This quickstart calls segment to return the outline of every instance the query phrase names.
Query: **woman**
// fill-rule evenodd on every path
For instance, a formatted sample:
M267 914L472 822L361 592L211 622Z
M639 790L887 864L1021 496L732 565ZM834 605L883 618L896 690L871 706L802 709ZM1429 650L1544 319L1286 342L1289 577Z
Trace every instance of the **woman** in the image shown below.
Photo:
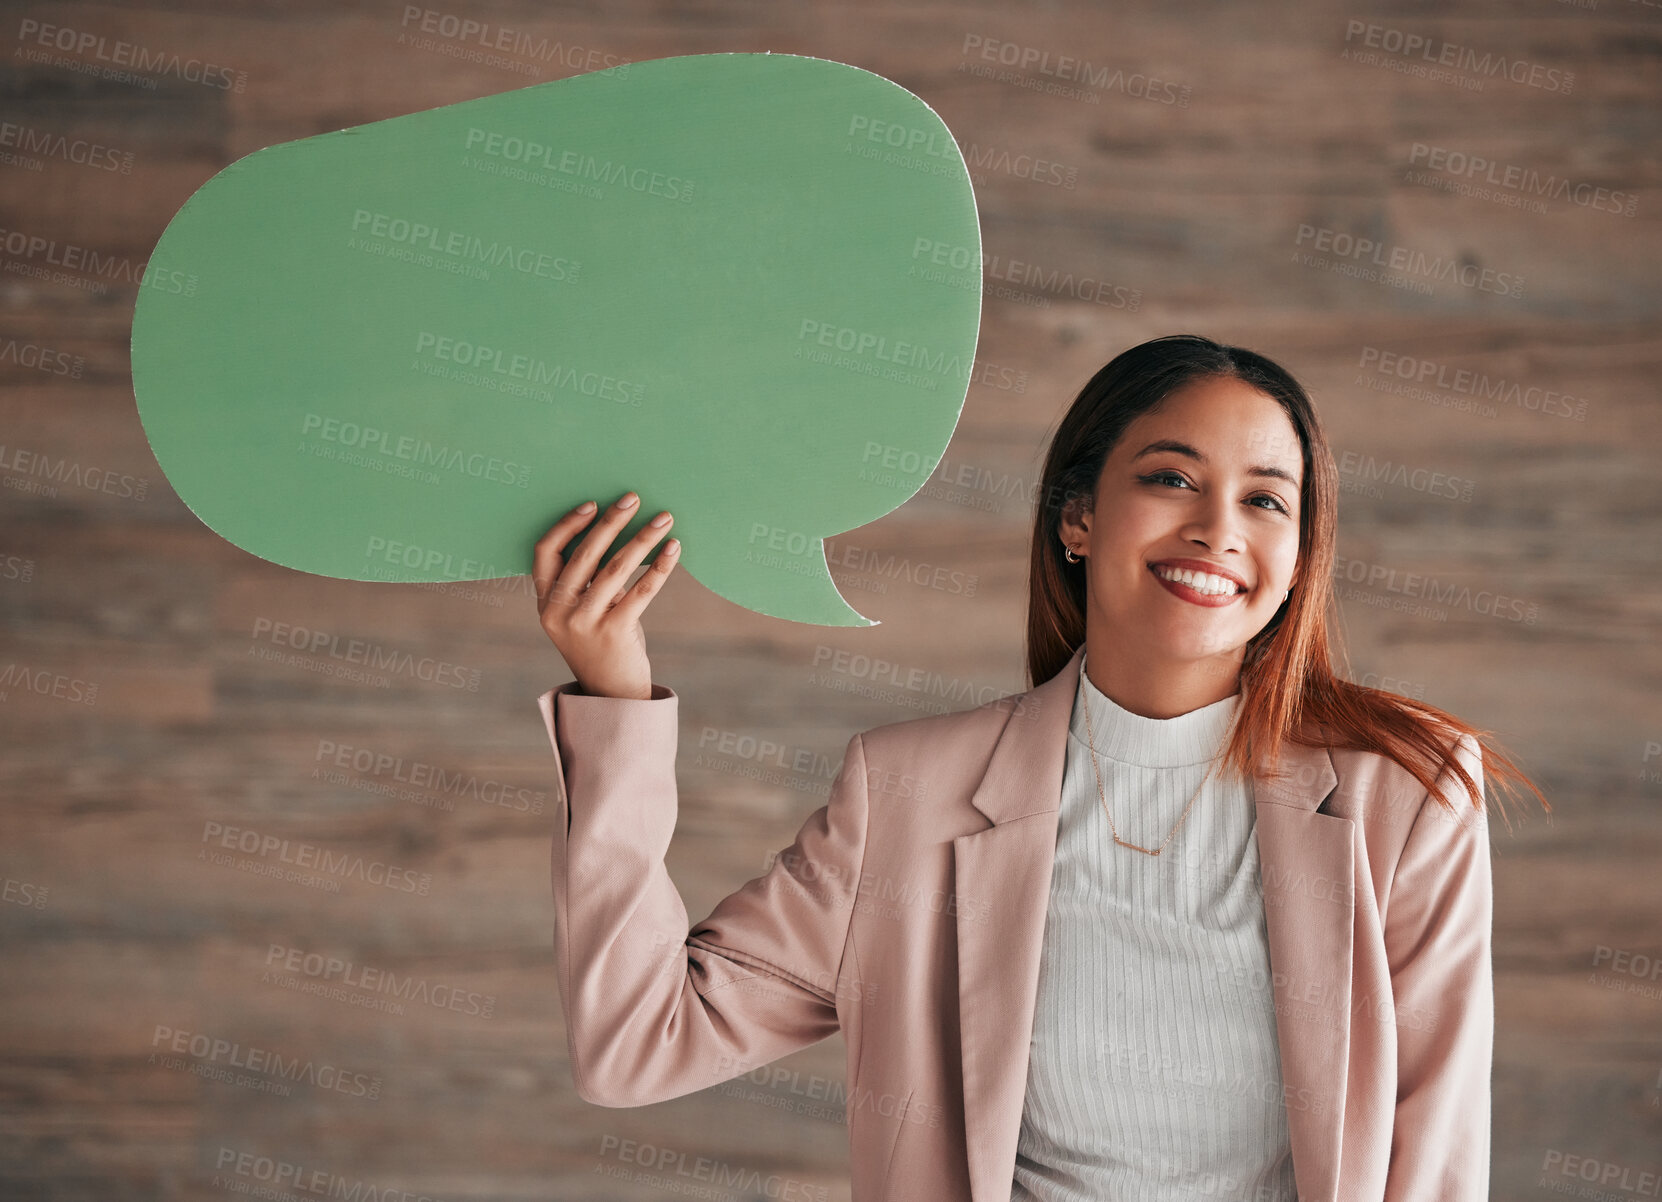
M638 618L675 565L673 539L632 587L623 587L670 522L646 527L595 570L635 504L630 493L567 553L593 506L566 514L537 545L534 573L543 624L576 678L540 699L560 777L553 862L558 973L576 1089L597 1105L637 1106L704 1089L843 1030L854 1199L1469 1199L1487 1198L1492 1041L1491 884L1483 777L1535 787L1463 722L1435 708L1345 681L1330 668L1328 631L1337 493L1335 464L1308 395L1268 358L1189 335L1134 346L1099 370L1064 416L1047 454L1034 521L1027 634L1029 691L970 710L892 723L853 736L830 795L773 865L692 926L662 861L675 821L676 694L652 682Z

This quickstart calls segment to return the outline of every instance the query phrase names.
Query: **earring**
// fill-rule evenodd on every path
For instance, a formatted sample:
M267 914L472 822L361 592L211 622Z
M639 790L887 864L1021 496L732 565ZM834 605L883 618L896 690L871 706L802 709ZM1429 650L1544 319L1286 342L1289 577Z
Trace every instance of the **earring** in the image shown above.
M1290 598L1290 589L1284 592L1284 601Z
M1073 548L1068 546L1064 546L1064 557L1069 564L1076 564L1080 562L1082 557L1076 555Z

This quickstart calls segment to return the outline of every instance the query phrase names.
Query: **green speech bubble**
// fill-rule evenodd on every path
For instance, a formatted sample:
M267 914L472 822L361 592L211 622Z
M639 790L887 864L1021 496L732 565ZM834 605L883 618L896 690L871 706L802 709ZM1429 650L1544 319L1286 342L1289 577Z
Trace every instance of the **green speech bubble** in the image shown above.
M635 489L643 499L626 536L663 508L674 512L684 567L713 592L761 614L829 626L875 625L843 600L828 571L822 539L882 517L915 493L937 465L959 418L971 375L981 304L980 240L972 184L953 135L925 102L893 82L846 64L792 54L701 54L645 61L268 147L233 162L196 190L168 225L148 263L132 322L132 377L146 435L172 486L205 524L239 547L286 567L349 580L482 580L529 572L533 542L567 508Z

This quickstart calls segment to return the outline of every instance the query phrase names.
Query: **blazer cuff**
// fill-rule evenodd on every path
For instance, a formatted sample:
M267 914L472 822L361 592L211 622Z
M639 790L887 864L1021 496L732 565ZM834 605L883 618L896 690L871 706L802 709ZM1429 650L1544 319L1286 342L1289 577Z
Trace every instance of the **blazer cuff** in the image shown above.
M547 691L538 698L539 707L546 711L556 704L555 697L562 697L584 702L610 702L628 705L641 703L643 699L599 697L594 697L582 692L577 681L573 679ZM658 683L651 684L651 700L668 700L678 696L669 687Z
M597 755L601 762L611 756L643 751L640 739L647 739L654 749L666 746L673 757L678 727L678 695L667 686L653 683L651 699L602 697L583 694L575 678L542 694L537 700L563 783L573 763L589 764Z

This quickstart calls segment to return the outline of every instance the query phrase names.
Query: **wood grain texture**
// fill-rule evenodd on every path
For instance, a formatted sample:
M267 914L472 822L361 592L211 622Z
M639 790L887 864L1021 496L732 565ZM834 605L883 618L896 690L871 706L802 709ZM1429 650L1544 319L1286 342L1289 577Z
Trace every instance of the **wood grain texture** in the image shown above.
M851 62L909 87L939 111L972 164L988 263L977 383L936 476L899 511L829 541L834 577L873 630L809 628L741 612L679 573L647 615L655 677L681 694L680 822L668 863L694 921L765 865L824 796L854 731L1023 689L1022 636L1032 497L1047 438L1084 381L1118 350L1161 333L1196 331L1277 357L1311 387L1342 469L1341 556L1533 607L1529 622L1469 600L1406 613L1392 588L1349 584L1340 605L1354 677L1374 674L1490 730L1550 792L1556 814L1496 835L1494 1198L1538 1198L1556 1157L1578 1156L1638 1173L1662 1171L1662 712L1662 390L1662 77L1653 7L1624 0L1414 6L1116 4L482 4L433 9L356 3L197 3L136 7L26 3L0 15L0 126L99 143L129 163L112 171L1 142L0 345L5 470L0 472L0 662L29 672L0 702L0 1198L222 1199L243 1154L325 1172L329 1181L451 1199L649 1199L679 1194L701 1156L747 1180L778 1178L847 1199L842 1040L834 1038L741 1081L633 1112L586 1106L573 1091L552 965L547 822L551 764L534 697L567 678L521 587L360 585L281 571L218 540L168 489L138 425L126 355L137 273L170 217L220 167L263 146L579 73L571 63L766 49ZM383 683L339 678L325 658L262 659L261 620L289 622L449 661L477 675L476 691L391 672ZM1517 297L1409 273L1403 288L1345 275L1314 243L1355 237L1522 280ZM96 77L96 53L41 51L34 22L223 66L243 82L231 90L152 71L144 84ZM1394 30L1575 77L1568 91L1464 72L1466 84L1411 74L1406 56L1351 57ZM454 39L420 33L428 12L530 32L567 56L470 59ZM295 881L221 844L229 829L394 872L396 887L352 867ZM1376 367L1383 354L1486 381L1502 400L1433 384L1416 394ZM725 731L775 741L811 765L793 773L699 747ZM903 689L822 665L842 650L925 671L928 687ZM1557 198L1445 169L1455 160L1564 180L1577 190ZM11 231L95 250L108 268L59 273ZM1071 271L1136 293L1136 305L1085 301L1054 282ZM1393 480L1397 469L1470 483L1454 498ZM660 1149L667 1168L639 1181L624 1140ZM980 54L992 42L1049 66L1013 72ZM1133 77L1170 83L1187 103L1137 96ZM18 453L72 472L56 483L19 464ZM1636 196L1631 216L1577 197Z

